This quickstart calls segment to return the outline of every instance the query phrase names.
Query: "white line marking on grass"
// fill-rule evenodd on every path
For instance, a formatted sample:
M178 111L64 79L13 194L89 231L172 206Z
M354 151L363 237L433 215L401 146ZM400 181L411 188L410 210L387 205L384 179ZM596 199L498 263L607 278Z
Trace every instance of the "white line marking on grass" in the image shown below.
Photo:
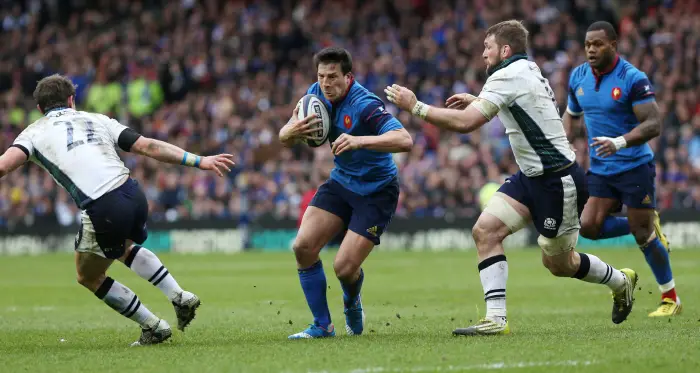
M453 365L428 367L429 366L419 367L399 367L395 368L383 367L373 367L353 369L348 371L331 371L327 370L317 371L308 371L308 373L339 373L343 372L352 373L387 373L410 372L414 373L429 372L459 372L475 370L492 370L515 369L538 367L567 366L589 366L597 363L594 361L583 361L568 360L564 361L523 362L510 363L502 362L457 366Z

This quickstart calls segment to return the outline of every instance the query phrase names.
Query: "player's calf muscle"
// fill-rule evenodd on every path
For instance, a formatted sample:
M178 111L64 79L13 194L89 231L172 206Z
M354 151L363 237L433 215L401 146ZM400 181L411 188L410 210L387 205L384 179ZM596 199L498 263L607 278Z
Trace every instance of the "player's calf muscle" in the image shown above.
M579 267L580 259L577 253L574 250L554 256L549 256L543 253L542 258L543 265L549 270L552 275L559 277L572 277L577 271Z

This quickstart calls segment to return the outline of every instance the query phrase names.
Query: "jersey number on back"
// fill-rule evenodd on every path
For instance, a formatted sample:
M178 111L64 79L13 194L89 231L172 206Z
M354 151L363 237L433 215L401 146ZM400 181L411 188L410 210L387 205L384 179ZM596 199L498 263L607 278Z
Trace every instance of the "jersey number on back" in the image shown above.
M74 130L73 123L68 121L60 121L55 123L54 125L65 125L67 133L67 150L69 151L77 147L86 143L102 143L99 139L95 137L94 127L94 123L89 120L81 118L75 118L75 120L83 123L86 130L87 137L85 141L81 140L74 141Z
M559 114L559 109L554 93L551 88L549 84L547 79L543 78L542 78L540 79L539 79L544 86L545 90L550 97L558 114Z

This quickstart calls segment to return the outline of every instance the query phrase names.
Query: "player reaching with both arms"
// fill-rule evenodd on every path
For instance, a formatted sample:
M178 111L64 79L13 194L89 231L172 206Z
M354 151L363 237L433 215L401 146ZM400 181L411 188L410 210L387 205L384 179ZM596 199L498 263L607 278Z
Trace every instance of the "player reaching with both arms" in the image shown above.
M26 128L0 158L0 179L30 160L46 170L71 196L81 210L81 226L75 242L77 281L120 314L138 323L143 328L139 340L131 345L144 345L160 343L172 336L169 324L152 313L131 289L107 276L106 272L116 258L141 277L160 289L172 303L175 309L179 329L183 330L193 319L201 301L195 294L183 290L154 253L141 246L147 237L148 202L138 183L129 177L129 171L119 157L115 147L167 163L185 165L215 172L220 176L233 165L232 156L227 154L205 157L196 156L168 143L142 136L135 131L104 115L74 110L75 88L69 79L57 74L41 79L34 93L37 107L44 116Z
M542 262L555 276L576 278L586 282L607 285L613 292L612 321L618 323L624 321L632 309L634 287L637 281L637 274L631 269L615 269L595 256L575 251L580 225L579 219L588 196L583 169L575 163L575 156L567 139L551 88L535 63L528 61L526 53L528 32L519 21L510 20L494 25L487 30L483 55L489 76L478 98L464 93L452 97L446 102L451 108L436 108L417 101L415 94L407 88L395 85L386 88L387 98L400 108L444 129L466 134L478 129L497 115L505 127L520 171L508 178L490 200L473 228L473 235L477 249L479 262L478 266L487 308L486 316L475 325L457 329L453 333L459 335L483 335L506 334L510 332L506 316L506 284L508 276L508 266L502 243L507 236L519 230L532 220L539 234L538 242L542 250Z
M328 110L331 122L329 137L335 164L328 181L320 186L304 215L293 248L296 257L299 279L314 320L310 327L288 337L294 339L333 337L335 333L326 297L327 282L319 252L333 238L347 228L347 232L336 255L333 266L342 288L347 334L360 336L364 329L365 316L360 294L364 278L361 266L374 247L380 243L380 237L387 227L395 211L399 196L398 171L390 153L410 151L413 143L409 133L404 129L401 123L385 110L381 100L354 80L352 73L352 60L349 52L341 48L330 47L322 50L314 56L318 81L308 89L307 94L313 94L322 99ZM288 147L312 137L320 120L313 114L301 120L297 120L298 106L288 123L280 130L279 137L282 143Z
M590 167L587 178L590 197L582 214L581 235L592 240L622 236L632 233L654 275L662 293L662 301L658 309L648 315L652 317L677 315L681 310L681 302L676 293L668 251L668 242L661 230L659 218L655 210L655 172L654 155L647 141L659 136L661 129L661 118L652 87L646 75L616 53L616 32L609 22L594 22L587 31L585 46L588 61L573 70L570 77L567 110L562 119L568 131L572 126L578 127L582 115L585 121L590 147ZM617 217L609 215L619 209L622 203L627 206L627 217Z

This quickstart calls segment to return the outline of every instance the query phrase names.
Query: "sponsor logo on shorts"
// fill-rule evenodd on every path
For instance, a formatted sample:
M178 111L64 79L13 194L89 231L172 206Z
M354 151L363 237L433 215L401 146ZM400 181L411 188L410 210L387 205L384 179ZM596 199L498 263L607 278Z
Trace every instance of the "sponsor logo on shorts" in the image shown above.
M647 204L651 204L651 199L649 195L647 194L642 201L642 204L649 205Z
M377 236L378 227L377 226L373 226L373 227L367 229L367 232L371 235L375 237Z
M576 95L578 96L582 96L584 95L584 91L583 91L582 87L579 87L577 91L576 90Z
M556 228L556 220L552 218L546 218L544 221L544 228L550 230L555 230Z

